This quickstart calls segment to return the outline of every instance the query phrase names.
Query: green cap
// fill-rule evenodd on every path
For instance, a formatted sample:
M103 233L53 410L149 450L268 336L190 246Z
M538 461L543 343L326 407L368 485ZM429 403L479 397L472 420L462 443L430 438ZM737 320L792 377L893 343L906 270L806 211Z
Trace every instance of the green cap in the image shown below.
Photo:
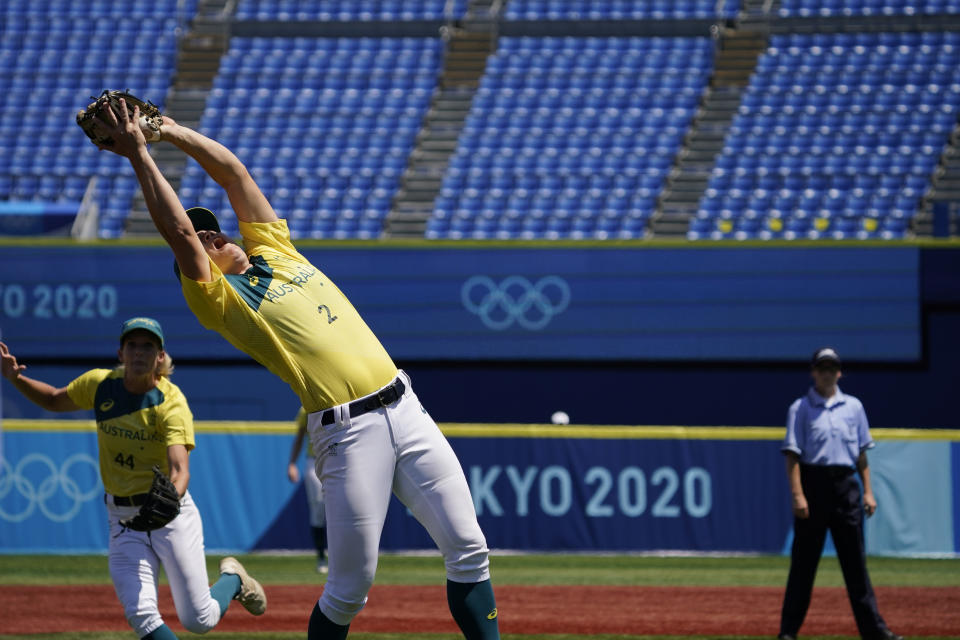
M137 329L145 330L153 334L159 339L161 348L164 346L164 336L159 322L151 318L145 317L135 317L125 321L122 326L120 339L122 343L125 336L130 332Z

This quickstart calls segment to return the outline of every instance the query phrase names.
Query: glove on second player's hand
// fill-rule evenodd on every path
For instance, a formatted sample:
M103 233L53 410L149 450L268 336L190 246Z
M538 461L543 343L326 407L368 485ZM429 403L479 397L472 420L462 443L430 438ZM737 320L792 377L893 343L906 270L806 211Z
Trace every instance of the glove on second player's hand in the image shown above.
M175 486L169 478L161 472L158 466L153 466L154 480L148 493L146 501L134 517L119 523L124 527L138 531L150 531L164 527L176 517L180 511L179 494Z
M107 131L108 124L103 113L105 109L111 109L119 121L121 111L120 98L125 101L128 114L132 118L135 107L139 106L140 110L139 126L147 142L155 142L160 140L160 130L163 122L162 115L158 107L151 102L142 100L129 93L112 90L104 90L98 98L84 109L78 112L76 118L77 123L88 137L97 145L105 147L113 146L114 141Z

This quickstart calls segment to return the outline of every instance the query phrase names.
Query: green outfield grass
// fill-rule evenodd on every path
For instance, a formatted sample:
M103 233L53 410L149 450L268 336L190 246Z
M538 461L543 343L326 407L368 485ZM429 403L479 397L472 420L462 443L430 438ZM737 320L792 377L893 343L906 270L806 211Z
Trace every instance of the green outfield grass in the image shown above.
M494 582L501 585L568 585L781 586L785 583L789 559L781 556L706 557L667 557L628 555L494 555L491 562ZM45 555L0 555L0 585L109 584L107 560L103 555L58 556ZM872 557L867 561L876 586L917 586L960 587L960 559L927 559ZM312 555L251 554L239 556L249 571L265 584L319 584L323 579L315 572ZM375 583L385 585L408 584L443 584L444 572L441 558L435 555L419 556L383 554ZM3 640L131 640L131 632L18 635L0 635ZM304 640L303 632L240 633L215 631L204 636L222 640ZM755 640L757 636L632 636L607 634L590 636L590 640ZM449 634L357 633L350 634L351 640L462 640L460 636ZM842 579L836 558L828 557L822 559L817 586L842 586ZM503 640L576 640L574 635L527 635L505 634ZM215 576L220 555L210 554L207 561L210 574ZM804 636L804 640L851 640L844 636ZM960 640L960 636L927 637L926 640Z
M496 555L491 560L495 584L540 585L768 586L784 586L790 559L782 556L695 557L666 557L631 555ZM0 555L0 584L11 585L78 584L109 584L106 555ZM879 586L960 586L960 559L931 559L871 557L868 561L872 582ZM288 555L252 554L239 557L250 572L265 584L316 584L323 579L315 573L312 556L296 554ZM391 585L404 584L419 585L444 583L444 571L441 557L385 554L381 557L376 579L377 584ZM836 558L824 557L818 572L817 586L842 586L842 578ZM220 555L208 554L208 572L216 576Z

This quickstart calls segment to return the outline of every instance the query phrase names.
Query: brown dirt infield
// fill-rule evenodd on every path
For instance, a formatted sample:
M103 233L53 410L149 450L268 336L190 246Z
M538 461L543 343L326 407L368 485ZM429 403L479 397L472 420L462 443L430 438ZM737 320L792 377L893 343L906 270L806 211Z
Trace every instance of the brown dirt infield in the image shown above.
M662 587L571 586L500 586L496 588L501 632L515 634L543 634L728 635L776 636L783 589L763 587ZM111 585L88 586L2 586L0 592L4 613L0 618L0 634L52 633L74 631L122 630L128 629ZM367 606L352 625L350 630L372 632L416 632L453 633L457 630L447 611L444 586L373 586ZM953 635L960 629L960 588L884 587L876 589L881 611L891 628L910 637ZM235 602L216 631L306 631L308 616L321 589L302 585L268 585L268 612L260 617L251 617ZM858 635L843 588L816 588L804 631L804 635ZM168 586L161 586L161 613L175 633L182 631L174 611Z

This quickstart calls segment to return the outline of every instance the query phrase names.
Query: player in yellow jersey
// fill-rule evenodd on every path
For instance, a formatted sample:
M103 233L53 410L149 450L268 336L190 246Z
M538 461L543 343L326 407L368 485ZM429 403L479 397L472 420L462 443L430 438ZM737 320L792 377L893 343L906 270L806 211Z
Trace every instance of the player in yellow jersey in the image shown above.
M161 564L169 582L180 622L189 631L202 634L214 628L226 612L231 599L236 598L250 612L260 616L266 608L266 597L260 584L250 577L235 558L224 558L220 564L220 577L212 587L208 584L201 517L187 487L190 479L189 453L194 447L193 418L184 395L169 379L173 361L164 348L163 332L157 320L139 316L122 323L118 368L90 370L60 389L25 375L22 366L4 343L0 342L0 371L25 397L48 411L95 410L100 474L103 482L110 530L109 547L109 571L128 622L141 639L168 640L177 638L160 617L157 589ZM153 481L153 466L159 467L172 481L180 496L180 512L170 522L151 531L134 531L123 524L139 512Z
M105 109L113 145L105 148L130 160L155 226L173 250L185 299L203 326L215 330L289 384L308 413L308 429L325 495L330 577L309 621L308 640L338 640L347 637L350 622L364 605L375 575L381 534L392 490L429 532L445 558L449 609L467 640L498 640L497 611L490 579L487 543L479 526L466 478L451 447L414 394L409 376L399 370L344 294L293 247L285 220L281 221L240 160L224 146L164 116L159 137L189 155L224 189L238 219L244 247L234 243L221 232L214 213L198 207L186 211L147 150L137 110L129 117L124 104L119 117Z

